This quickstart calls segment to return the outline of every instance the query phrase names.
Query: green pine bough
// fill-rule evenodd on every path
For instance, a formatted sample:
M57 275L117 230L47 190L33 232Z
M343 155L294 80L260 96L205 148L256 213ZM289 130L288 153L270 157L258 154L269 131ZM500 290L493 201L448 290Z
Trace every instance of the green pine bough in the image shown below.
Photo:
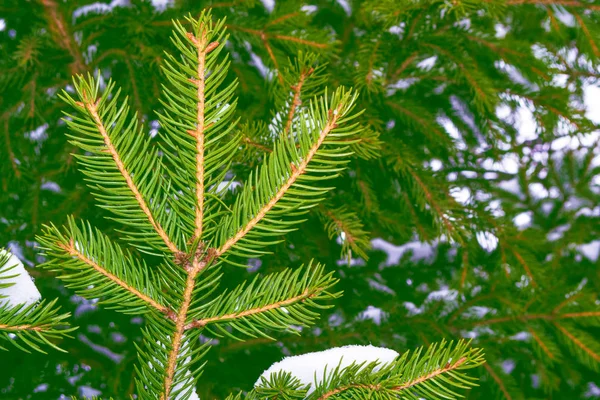
M342 294L333 289L337 279L321 265L311 260L307 266L265 275L231 289L219 288L223 264L242 265L244 259L268 254L268 246L279 242L284 234L297 228L307 210L317 206L331 187L326 185L343 171L364 129L355 121L359 113L354 111L355 92L342 88L316 96L306 105L300 105L298 94L305 80L315 72L314 57L299 57L300 80L292 88L289 99L282 101L272 147L259 157L258 165L232 201L228 201L232 160L244 139L234 120L236 82L226 83L229 63L225 50L226 36L223 20L213 22L209 11L196 19L189 17L182 23L176 22L172 40L180 54L166 56L163 67L165 78L158 145L154 145L112 83L90 76L76 76L73 91L64 91L62 97L75 111L65 117L73 144L81 150L76 156L98 202L122 228L117 234L129 250L86 222L70 219L65 227L48 226L38 239L48 260L43 266L57 272L66 285L84 298L100 298L104 305L124 313L146 316L135 374L138 399L190 399L211 343L199 340L201 334L215 337L228 336L243 340L257 336L270 338L278 332L297 332L294 327L309 327L329 302ZM344 368L334 366L310 388L285 370L261 381L249 392L232 395L230 399L300 399L371 398L437 399L462 397L457 391L475 386L475 379L465 372L484 363L481 351L462 341L454 344L443 343L397 357L392 363L356 363ZM0 306L0 337L22 348L42 351L42 344L56 347L51 340L69 334L65 319L50 302L24 307ZM141 252L157 262L150 266L140 259Z

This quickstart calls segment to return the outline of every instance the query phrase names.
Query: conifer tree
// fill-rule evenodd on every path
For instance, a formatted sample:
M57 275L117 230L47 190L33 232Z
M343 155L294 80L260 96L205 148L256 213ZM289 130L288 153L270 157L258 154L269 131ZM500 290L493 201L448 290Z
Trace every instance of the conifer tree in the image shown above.
M7 244L31 266L47 261L56 274L35 268L30 270L46 299L58 299L45 312L40 303L11 321L0 312L0 324L22 325L37 312L55 322L56 334L36 336L6 332L2 356L12 368L0 374L0 390L19 398L50 382L43 395L80 394L81 387L96 387L105 398L155 391L176 330L152 330L175 324L191 261L226 248L197 278L188 330L180 338L181 352L172 373L182 392L198 378L199 363L207 362L196 386L201 398L225 398L229 393L249 390L262 370L283 356L354 343L383 345L400 351L464 337L486 352L486 362L468 374L479 379L477 388L458 392L470 398L577 398L594 393L600 361L598 286L598 117L586 107L598 92L599 5L595 1L495 0L425 1L207 2L175 0L162 11L141 0L82 7L93 2L38 0L23 8L21 0L11 0L0 6L0 125L2 136L1 247ZM193 82L179 79L179 62L194 80L194 67L177 46L190 41L168 42L173 19L181 20L180 33L193 31L183 15L197 16L212 7L212 24L224 19L229 36L207 55L221 73L206 97L206 133L202 217L197 216L196 153ZM328 123L326 111L343 98L353 99L352 121L336 128L349 135L330 145L340 154L323 171L308 171L324 180L300 182L256 226L238 237L238 228L251 223L272 191L300 167L318 124ZM253 310L274 299L247 297L284 280L297 282L314 273L313 286L340 281L290 314L269 310L267 321L253 314L217 323L212 319L239 312L230 302L237 298ZM102 145L92 111L98 99L98 117L116 121L104 127L107 135L136 132L113 145L122 153L122 166L134 167L126 179L110 153L97 151ZM282 374L246 396L270 396L285 387L288 398L304 398L307 394L291 376ZM401 386L393 371L366 367L349 378L386 388ZM82 260L74 261L64 248L80 252L99 266L109 264L122 286L97 271L84 276ZM72 107L71 129L61 120L64 104L57 94L65 88ZM42 241L48 256L36 255L41 225L50 225ZM9 346L33 347L49 353L24 356ZM31 377L27 365L47 365L40 377ZM254 191L266 177L270 177L265 192ZM117 313L97 308L98 297ZM57 284L57 275L81 297ZM66 321L82 327L74 333L65 328ZM67 350L67 354L49 349L50 343ZM231 57L227 72L222 63L227 52ZM301 296L309 286L298 286L294 295ZM274 162L278 154L287 154L285 163ZM344 372L330 384L344 384ZM131 96L125 102L114 86ZM327 89L354 86L353 92ZM63 317L57 305L74 315ZM84 75L71 85L71 75Z
M193 393L196 380L201 374L203 358L210 346L199 341L201 332L217 337L270 337L271 332L292 330L293 326L309 327L318 315L316 311L341 294L332 290L337 280L318 263L257 277L232 289L220 288L222 263L236 264L230 257L247 257L267 254L266 246L279 242L278 236L296 228L303 215L331 189L322 182L336 177L344 170L351 145L360 140L360 125L353 121L358 115L353 109L357 94L342 88L315 98L297 116L293 101L273 145L230 205L220 199L230 184L226 176L241 138L233 120L235 82L224 83L230 61L223 54L226 41L224 20L213 21L209 11L176 23L172 40L180 54L167 54L163 69L168 84L163 85L164 113L159 116L163 132L162 157L143 133L135 116L130 116L128 105L110 79L102 89L100 78L76 76L72 94L65 90L60 96L77 111L65 117L73 144L86 152L76 156L98 202L122 227L119 234L129 246L156 257L155 266L144 263L90 224L70 219L63 229L50 224L38 239L49 260L43 266L58 272L58 277L85 299L97 298L116 311L147 316L136 368L136 391L139 399L188 399ZM462 372L482 363L481 351L461 344L433 346L425 353L402 358L383 367L376 362L332 370L310 393L287 373L265 381L244 398L288 398L288 390L297 393L295 397L321 399L352 396L373 396L382 398L456 395L452 388L468 388L474 383Z

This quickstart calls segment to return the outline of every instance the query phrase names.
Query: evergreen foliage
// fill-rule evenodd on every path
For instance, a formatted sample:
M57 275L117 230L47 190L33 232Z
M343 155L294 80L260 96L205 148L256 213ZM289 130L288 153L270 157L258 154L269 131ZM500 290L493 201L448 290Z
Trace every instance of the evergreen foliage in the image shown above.
M67 313L59 314L59 309L56 305L56 300L50 302L42 301L38 304L22 304L13 306L7 301L6 296L0 293L0 351L9 349L5 346L9 344L26 352L33 350L45 353L45 347L51 347L59 351L63 351L52 342L68 335L71 330L66 328L67 320L70 315ZM8 252L0 250L0 289L13 286L14 271L15 267L12 263Z
M276 2L272 11L257 1L212 2L177 0L160 13L147 1L132 0L111 10L80 12L87 1L9 0L0 5L0 128L3 132L0 210L1 244L22 249L25 257L48 268L31 270L46 300L32 307L0 308L0 346L43 351L54 345L68 351L38 355L3 351L0 391L5 398L24 398L49 381L44 397L79 394L68 379L84 374L79 386L101 387L102 396L154 398L168 386L171 398L185 398L195 385L201 398L247 398L319 398L335 388L364 384L335 394L340 398L396 398L393 389L415 378L401 373L420 365L419 377L458 358L453 352L469 355L470 376L445 374L401 395L407 398L441 398L455 391L469 398L580 398L596 380L600 362L598 284L599 171L598 116L586 111L586 97L598 96L600 6L595 1L497 0L350 1ZM372 343L402 350L427 346L418 358L406 353L390 367L354 366L326 378L312 395L290 375L282 374L247 393L260 371L283 356L350 343ZM485 353L486 363L467 345L428 347L445 339L467 338ZM478 387L466 392L454 384L479 376ZM39 377L31 377L31 365L47 365ZM45 328L34 332L4 328L26 325ZM95 310L97 300L118 312ZM72 107L63 121L64 99ZM74 335L65 324L83 326ZM74 316L59 313L58 304ZM39 244L46 255L35 256Z

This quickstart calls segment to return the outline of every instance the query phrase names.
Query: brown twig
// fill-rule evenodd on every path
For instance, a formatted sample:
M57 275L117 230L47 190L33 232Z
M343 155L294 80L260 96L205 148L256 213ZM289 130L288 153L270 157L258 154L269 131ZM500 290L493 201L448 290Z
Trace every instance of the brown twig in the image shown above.
M23 331L23 330L40 332L44 330L45 326L42 325L38 326L33 326L28 324L18 325L13 325L15 326L4 324L0 324L0 331Z
M566 336L577 346L580 348L596 361L600 363L600 355L596 353L582 342L576 337L566 329L559 324L554 322L555 327L558 329Z
M13 170L16 177L20 180L21 172L18 167L15 155L12 148L10 139L9 126L9 115L4 115L4 127L5 143L8 154L11 164Z
M282 134L283 136L287 135L290 130L295 114L297 107L301 105L301 94L302 88L306 79L315 71L312 67L307 70L301 73L297 84L291 87L291 88L294 93L291 106L288 115L287 121Z
M196 255L192 263L192 266L189 270L184 291L182 304L175 317L175 332L173 336L172 342L167 361L167 365L164 386L164 391L161 395L160 400L169 400L169 395L172 389L177 361L185 329L187 316L192 299L192 295L195 287L195 280L199 273L209 265L210 261L208 258L199 259Z
M492 378L498 385L506 400L512 400L512 397L508 392L504 383L500 378L487 363L483 365Z

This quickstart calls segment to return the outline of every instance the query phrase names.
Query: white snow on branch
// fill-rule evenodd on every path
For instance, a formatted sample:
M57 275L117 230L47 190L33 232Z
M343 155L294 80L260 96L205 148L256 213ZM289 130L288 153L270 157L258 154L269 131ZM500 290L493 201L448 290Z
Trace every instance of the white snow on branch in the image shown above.
M393 362L399 355L396 351L386 348L371 346L350 345L341 347L333 348L323 351L288 357L274 364L262 374L255 384L255 386L260 386L262 376L268 380L271 374L277 373L282 371L291 373L295 377L299 379L302 384L311 386L309 393L313 391L316 384L321 382L325 372L329 373L339 366L342 369L353 364L368 364L372 362L377 361L382 364L387 364Z
M384 322L388 315L380 308L370 305L357 316L357 320L361 321L366 320L372 320L376 325L380 325L383 319Z
M587 258L593 262L597 262L600 255L600 240L594 240L589 243L582 244L577 247L580 252Z
M435 250L433 246L427 243L417 241L411 242L398 246L396 246L380 238L376 238L371 241L372 249L381 250L387 253L387 259L384 266L392 266L397 265L404 255L405 253L410 252L412 262L417 262L422 261L430 263L435 259Z
M11 283L12 285L8 287L0 287L0 304L7 304L13 307L22 304L30 305L35 303L41 299L41 295L27 271L25 269L22 262L14 255L7 251L2 249L0 252L0 258L4 258L7 255L11 255L8 261L4 266L0 267L1 272L0 275L0 283L4 284Z
M274 9L275 5L275 0L261 0L262 3L268 13L272 13Z

